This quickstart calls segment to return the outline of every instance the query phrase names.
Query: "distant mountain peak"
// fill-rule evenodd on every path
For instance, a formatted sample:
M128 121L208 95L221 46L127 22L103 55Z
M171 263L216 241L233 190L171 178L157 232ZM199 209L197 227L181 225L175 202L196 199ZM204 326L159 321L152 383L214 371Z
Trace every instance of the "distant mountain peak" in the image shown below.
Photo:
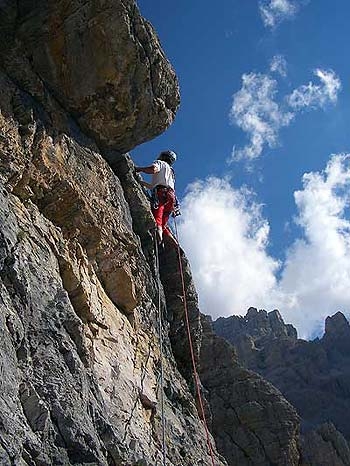
M328 316L326 319L325 326L325 336L338 336L341 334L346 333L350 334L350 325L348 321L342 312L338 311L337 313L332 316Z
M348 440L350 439L350 428L348 420L344 413L350 411L350 323L342 312L337 312L326 319L324 337L312 341L298 340L296 330L291 324L285 324L278 309L271 312L250 308L245 317L235 316L216 320L213 325L216 332L234 345L240 362L249 369L257 372L276 386L286 398L297 410L302 419L303 432L308 432L305 442L312 449L316 459L318 446L322 445L322 454L325 454L330 438L335 439L339 433L325 429L309 434L310 430L315 429L320 424L332 422L337 430ZM328 452L331 456L323 463L314 464L349 464L347 459L338 463L332 463L330 459L335 452ZM337 441L340 446L347 441L343 438ZM348 458L348 450L345 451L344 458ZM323 447L322 437L325 441Z
M217 333L233 343L232 336L236 337L240 337L244 335L249 335L255 340L256 340L262 337L270 337L274 338L285 337L289 337L293 339L297 339L297 330L290 324L285 324L279 311L276 309L270 312L263 309L259 310L253 307L250 307L245 316L231 316L226 318L222 317L217 319L213 324Z

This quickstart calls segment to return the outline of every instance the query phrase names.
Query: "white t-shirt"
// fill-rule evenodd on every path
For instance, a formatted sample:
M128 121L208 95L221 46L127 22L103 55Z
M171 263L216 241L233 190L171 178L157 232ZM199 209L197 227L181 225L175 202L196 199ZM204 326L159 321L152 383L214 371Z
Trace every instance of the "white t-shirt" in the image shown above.
M173 189L175 188L175 181L173 171L168 163L161 160L157 160L152 163L159 171L152 175L152 179L151 183L153 188L158 185L169 187Z

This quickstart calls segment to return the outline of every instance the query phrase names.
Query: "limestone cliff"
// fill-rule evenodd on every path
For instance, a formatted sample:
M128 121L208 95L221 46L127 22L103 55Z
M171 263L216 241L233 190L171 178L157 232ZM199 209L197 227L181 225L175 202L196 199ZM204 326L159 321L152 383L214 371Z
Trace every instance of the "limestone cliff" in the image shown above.
M168 466L211 465L204 427L197 409L183 315L183 302L176 251L168 247L161 256L160 283L150 231L154 224L147 199L134 174L132 160L124 152L165 130L174 118L180 97L175 75L151 26L140 14L134 0L3 0L0 5L0 324L2 336L0 343L0 465L83 465L152 466L162 464L160 393L160 362L158 296L163 319L164 357L164 401ZM240 365L231 346L214 334L209 323L201 317L187 257L181 253L193 340L216 465L296 465L300 464L299 419L294 409L272 385Z
M164 56L152 28L140 15L134 1L34 2L2 2L0 21L1 33L0 110L1 226L1 352L0 464L57 465L83 464L98 465L152 465L161 463L159 394L160 356L156 309L157 291L155 271L142 250L140 239L133 230L133 219L120 181L103 157L116 160L117 154L163 131L172 120L178 104L178 89L174 72ZM204 432L191 392L178 371L164 325L165 347L165 384L176 396L176 401L165 398L167 428L168 464L193 464L209 460ZM153 222L147 201L138 183L125 176L140 211L139 219L145 238Z

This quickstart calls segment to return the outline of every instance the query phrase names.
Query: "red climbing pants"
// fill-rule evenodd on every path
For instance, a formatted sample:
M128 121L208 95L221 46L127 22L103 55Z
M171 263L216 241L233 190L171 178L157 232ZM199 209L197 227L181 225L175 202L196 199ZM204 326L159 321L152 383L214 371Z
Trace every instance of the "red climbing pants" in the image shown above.
M174 208L175 200L175 195L174 191L170 188L159 186L155 188L156 190L156 201L155 206L152 207L152 212L154 216L157 226L161 227L164 234L169 236L171 234L167 226L167 223L172 212Z

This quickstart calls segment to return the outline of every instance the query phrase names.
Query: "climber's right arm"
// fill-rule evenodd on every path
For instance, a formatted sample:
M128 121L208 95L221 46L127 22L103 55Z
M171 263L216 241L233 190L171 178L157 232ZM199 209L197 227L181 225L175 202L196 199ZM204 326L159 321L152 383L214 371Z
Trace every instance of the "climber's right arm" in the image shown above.
M144 167L135 167L135 170L137 173L142 172L148 174L154 174L158 172L159 172L159 167L154 164L152 164L152 165Z

